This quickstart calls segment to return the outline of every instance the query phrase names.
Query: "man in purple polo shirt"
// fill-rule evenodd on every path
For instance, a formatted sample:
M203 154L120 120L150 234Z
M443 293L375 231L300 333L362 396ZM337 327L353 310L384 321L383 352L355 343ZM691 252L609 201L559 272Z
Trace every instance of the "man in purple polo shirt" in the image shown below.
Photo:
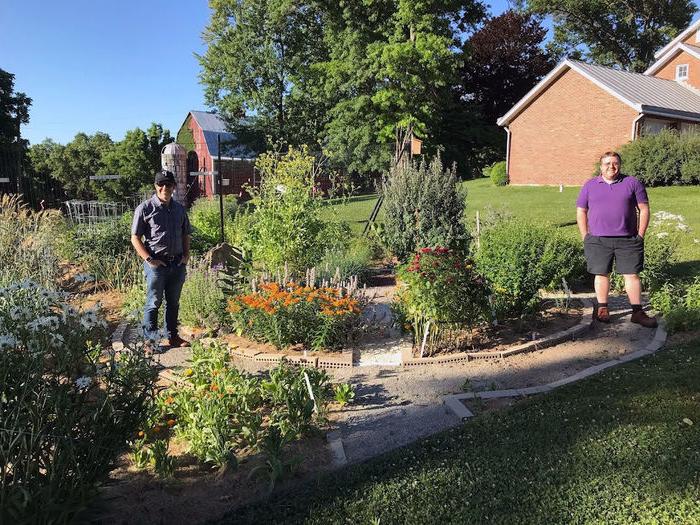
M614 260L616 271L624 276L625 288L633 310L631 322L650 328L657 327L657 320L646 315L641 306L641 285L639 273L643 268L644 254L644 236L649 223L650 213L647 193L642 183L637 178L620 174L621 158L617 151L604 153L600 161L600 175L586 182L582 188L576 203L577 209L577 222L584 244L584 249L589 273L594 274L597 303L593 313L593 318L606 323L611 321L608 306L609 286L609 275L612 270Z

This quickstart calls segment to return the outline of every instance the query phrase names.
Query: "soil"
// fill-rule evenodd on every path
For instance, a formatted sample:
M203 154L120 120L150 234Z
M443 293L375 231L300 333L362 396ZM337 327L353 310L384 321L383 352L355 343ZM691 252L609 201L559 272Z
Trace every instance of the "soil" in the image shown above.
M201 466L196 459L185 453L182 445L172 442L170 451L175 457L176 469L175 478L163 481L150 472L137 470L132 467L128 455L123 455L110 475L109 481L101 488L99 501L78 517L78 522L121 524L193 524L218 519L226 512L242 504L266 497L270 491L270 481L262 472L264 468L264 458L260 455L249 455L238 458L238 467L222 471ZM316 435L290 445L284 454L284 458L299 458L299 467L291 477L274 485L275 489L288 487L303 479L307 480L321 475L333 466L324 436Z

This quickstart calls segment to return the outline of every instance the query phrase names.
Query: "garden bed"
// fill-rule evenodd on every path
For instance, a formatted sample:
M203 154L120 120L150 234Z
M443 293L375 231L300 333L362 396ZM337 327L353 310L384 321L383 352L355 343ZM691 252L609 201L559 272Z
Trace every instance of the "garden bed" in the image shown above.
M485 352L500 353L508 350L515 346L545 338L568 330L576 326L582 321L583 305L577 301L566 309L548 300L543 300L539 311L529 316L497 325L483 324L470 331L466 330L455 332L453 337L450 341L431 354L430 357L445 357L457 352L463 351L471 354ZM420 341L414 345L412 358L420 358Z

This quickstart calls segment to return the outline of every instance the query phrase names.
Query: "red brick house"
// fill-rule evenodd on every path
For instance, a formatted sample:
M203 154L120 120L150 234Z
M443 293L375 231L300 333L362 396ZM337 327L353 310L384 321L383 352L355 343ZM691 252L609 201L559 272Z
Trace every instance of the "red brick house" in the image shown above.
M518 185L581 185L590 177L601 153L618 147L641 135L669 128L681 131L700 131L700 21L699 19L655 55L657 61L642 75L565 59L497 122L508 134L506 161L510 184Z
M221 138L221 167L223 194L243 195L243 185L256 183L254 165L256 154L239 143L233 133L229 132L224 121L217 114L200 111L190 111L177 134L176 142L184 147L188 154L188 173L197 172L207 173L218 170L218 155L217 136ZM216 193L211 175L201 175L199 176L190 176L188 198L190 202L199 196L211 196Z

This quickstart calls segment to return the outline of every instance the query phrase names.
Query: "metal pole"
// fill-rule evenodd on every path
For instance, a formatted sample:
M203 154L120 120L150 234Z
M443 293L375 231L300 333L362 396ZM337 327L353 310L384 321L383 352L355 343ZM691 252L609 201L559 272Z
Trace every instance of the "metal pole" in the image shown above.
M217 134L218 158L218 170L217 168L218 176L219 195L220 207L220 242L224 243L225 239L224 234L224 215L223 194L222 171L221 157L221 153L220 134Z

